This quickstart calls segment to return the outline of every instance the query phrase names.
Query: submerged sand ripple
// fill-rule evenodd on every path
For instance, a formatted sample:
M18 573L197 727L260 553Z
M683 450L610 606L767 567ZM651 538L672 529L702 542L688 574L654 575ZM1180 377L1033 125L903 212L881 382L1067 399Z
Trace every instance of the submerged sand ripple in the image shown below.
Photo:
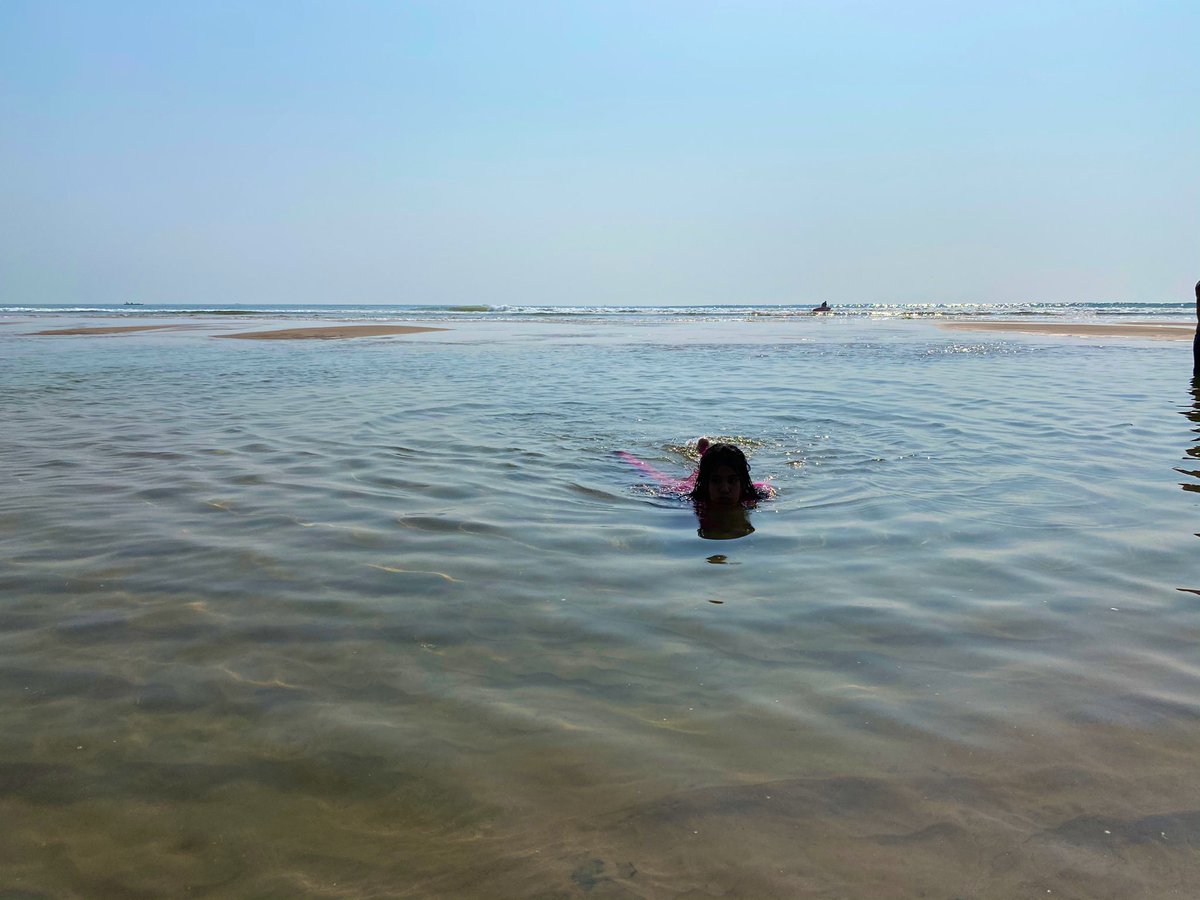
M417 326L379 325L341 325L333 326L298 328L253 332L246 332L214 336L223 338L265 340L341 339L357 337L369 337L443 331L449 329Z

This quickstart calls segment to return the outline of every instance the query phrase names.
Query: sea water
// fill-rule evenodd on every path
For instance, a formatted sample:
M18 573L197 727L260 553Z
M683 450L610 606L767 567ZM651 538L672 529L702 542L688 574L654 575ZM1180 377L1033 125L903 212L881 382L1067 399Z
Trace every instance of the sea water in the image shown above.
M0 648L0 891L19 896L730 896L1139 897L1186 896L1200 869L1200 793L1193 776L1199 725L1196 421L1187 345L1177 342L953 332L904 317L427 317L446 332L340 341L231 342L212 337L249 324L191 316L192 330L67 337L29 336L64 314L16 313L0 332ZM777 495L748 513L753 533L736 540L706 540L688 504L656 490L614 452L625 449L669 474L687 474L699 435L738 442Z

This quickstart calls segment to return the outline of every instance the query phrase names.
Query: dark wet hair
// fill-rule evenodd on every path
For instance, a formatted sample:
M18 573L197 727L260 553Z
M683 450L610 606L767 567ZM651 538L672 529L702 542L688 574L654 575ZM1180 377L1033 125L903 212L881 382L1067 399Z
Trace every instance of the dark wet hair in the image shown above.
M689 496L693 501L708 501L708 483L718 468L725 465L730 468L739 476L742 502L764 499L765 493L756 488L750 478L750 467L742 450L733 444L723 443L710 444L701 457L694 487Z

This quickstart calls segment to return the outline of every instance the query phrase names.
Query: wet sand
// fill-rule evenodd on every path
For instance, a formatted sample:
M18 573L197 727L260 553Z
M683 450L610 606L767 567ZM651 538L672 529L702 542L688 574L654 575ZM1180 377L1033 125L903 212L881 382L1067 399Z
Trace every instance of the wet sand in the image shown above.
M239 333L214 336L225 338L261 340L294 340L317 339L322 340L409 334L444 331L449 329L431 327L387 325L340 325Z
M969 321L938 322L939 327L950 330L985 331L1005 331L1083 337L1129 337L1168 340L1189 340L1195 335L1196 325L1189 323L1085 323L1023 322L1011 320L973 320Z
M46 330L30 333L34 335L98 335L157 330L164 330L192 328L197 327L192 325L181 325L167 324L161 325L111 326L89 327L78 327L63 329Z

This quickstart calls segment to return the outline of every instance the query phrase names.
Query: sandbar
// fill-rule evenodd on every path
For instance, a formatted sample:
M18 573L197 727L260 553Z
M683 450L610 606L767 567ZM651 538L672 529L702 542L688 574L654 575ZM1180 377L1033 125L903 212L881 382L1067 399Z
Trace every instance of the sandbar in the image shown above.
M1018 332L1082 337L1126 337L1168 340L1191 340L1196 332L1196 325L1191 323L1131 323L1024 322L1011 320L971 320L967 321L938 322L939 327L951 330L994 331Z
M341 339L357 337L368 337L428 332L445 331L449 329L418 326L384 325L341 325L331 326L286 329L218 335L213 337L240 339L265 340Z
M86 335L109 334L154 330L189 328L197 326L189 326L168 324L164 325L105 326L97 327L80 327L33 332L32 335Z

